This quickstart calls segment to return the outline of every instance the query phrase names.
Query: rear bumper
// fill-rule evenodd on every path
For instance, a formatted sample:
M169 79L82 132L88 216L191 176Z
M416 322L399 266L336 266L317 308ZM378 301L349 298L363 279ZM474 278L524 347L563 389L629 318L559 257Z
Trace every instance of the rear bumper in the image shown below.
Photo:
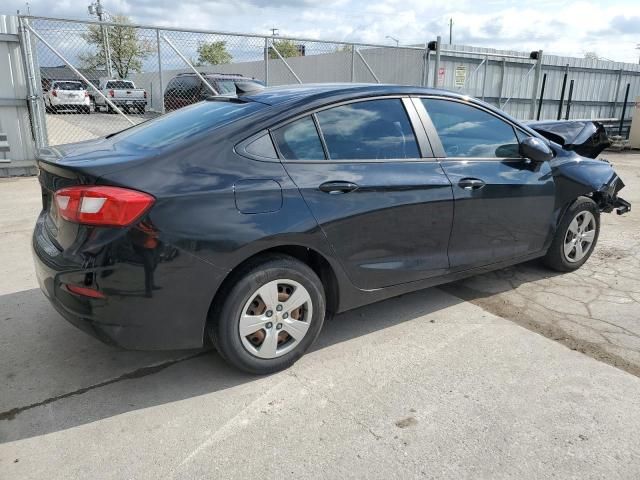
M89 107L90 101L88 97L85 97L81 99L62 99L58 97L51 97L51 104L54 106L82 106Z
M32 245L36 274L41 289L57 311L70 323L107 344L135 350L164 350L198 348L203 345L206 321L211 301L224 276L224 272L187 253L169 246L158 244L162 251L148 252L130 243L128 234L114 244L108 246L104 256L92 254L92 259L85 253L75 254L59 251L49 239L42 214L38 221L33 234ZM104 294L106 298L92 298L75 294L67 290L67 285L79 285L93 288Z
M146 106L146 100L142 99L113 99L109 98L116 106L121 107L133 106L137 107Z

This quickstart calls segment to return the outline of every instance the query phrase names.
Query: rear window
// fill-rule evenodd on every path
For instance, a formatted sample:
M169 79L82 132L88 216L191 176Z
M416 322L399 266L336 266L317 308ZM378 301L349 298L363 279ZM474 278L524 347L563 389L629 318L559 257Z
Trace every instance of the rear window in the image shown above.
M217 79L213 85L217 92L222 95L232 94L236 94L236 83L245 84L251 84L262 85L262 83L257 81L246 79Z
M110 81L106 83L106 88L117 89L131 89L135 88L133 83L129 81Z
M84 88L83 84L79 82L55 82L52 87L53 89L62 90L83 90Z
M238 120L266 107L263 103L251 102L244 103L221 101L206 101L189 106L138 125L109 137L116 143L122 143L128 146L144 150L155 149L161 149L173 146L180 142Z

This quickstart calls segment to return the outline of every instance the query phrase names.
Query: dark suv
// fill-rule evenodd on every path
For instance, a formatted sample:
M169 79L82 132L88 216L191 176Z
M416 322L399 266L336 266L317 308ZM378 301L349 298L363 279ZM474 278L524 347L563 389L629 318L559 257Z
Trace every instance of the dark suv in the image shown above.
M164 103L166 111L175 110L194 103L201 101L214 94L198 77L195 73L182 73L171 79L164 92ZM201 72L201 74L218 95L232 94L236 94L238 84L246 85L251 84L262 86L264 85L261 81L238 74L208 73Z

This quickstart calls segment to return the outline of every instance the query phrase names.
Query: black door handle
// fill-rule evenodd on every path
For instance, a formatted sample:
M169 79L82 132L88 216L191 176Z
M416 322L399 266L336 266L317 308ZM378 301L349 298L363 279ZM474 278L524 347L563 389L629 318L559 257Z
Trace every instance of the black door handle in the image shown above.
M457 184L462 188L468 190L476 190L481 188L485 186L485 181L475 178L462 178Z
M337 194L348 193L354 191L358 189L358 185L354 183L350 182L342 181L330 181L322 184L319 187L320 190L326 193L333 194Z

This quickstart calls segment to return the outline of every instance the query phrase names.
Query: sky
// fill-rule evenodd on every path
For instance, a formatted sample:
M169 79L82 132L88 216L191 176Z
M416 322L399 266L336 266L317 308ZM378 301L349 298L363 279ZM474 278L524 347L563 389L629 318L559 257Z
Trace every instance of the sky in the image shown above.
M128 15L137 23L186 28L269 34L271 28L278 28L280 35L346 41L395 44L388 36L396 37L401 44L422 44L440 35L448 42L449 18L453 18L453 44L526 51L542 49L545 53L583 57L588 52L593 52L599 57L619 61L638 63L640 52L636 47L640 42L640 0L582 1L514 1L492 0L486 1L450 0L446 2L425 0L226 0L104 0L103 4L108 13ZM82 0L30 0L29 7L32 15L85 19L90 18ZM26 11L25 1L3 0L0 6L0 13L12 14L17 10Z

